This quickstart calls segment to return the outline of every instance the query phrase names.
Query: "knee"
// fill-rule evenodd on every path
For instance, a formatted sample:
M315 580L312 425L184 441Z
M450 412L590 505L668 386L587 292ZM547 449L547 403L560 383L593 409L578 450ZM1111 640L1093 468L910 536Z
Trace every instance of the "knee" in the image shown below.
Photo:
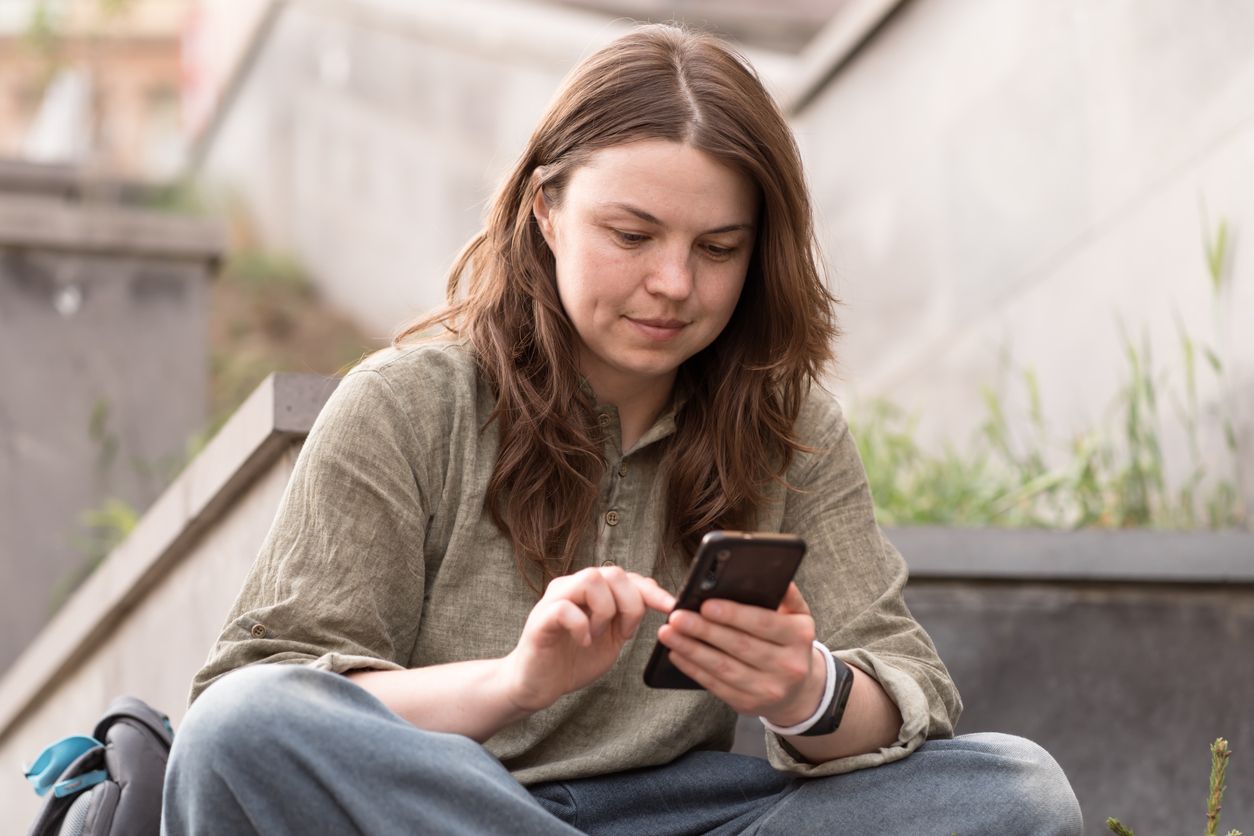
M1044 748L1027 739L1010 735L988 733L963 736L957 740L982 747L995 759L994 784L990 789L989 799L1004 801L1007 816L1015 820L1018 826L1007 831L1046 834L1053 836L1078 836L1082 831L1082 816L1076 796L1060 765Z
M217 771L237 759L253 763L268 752L276 751L275 742L299 715L301 702L307 702L309 689L317 687L319 678L333 676L299 666L285 665L258 665L235 671L216 682L193 704L176 735L171 757L171 768L179 768L190 760Z

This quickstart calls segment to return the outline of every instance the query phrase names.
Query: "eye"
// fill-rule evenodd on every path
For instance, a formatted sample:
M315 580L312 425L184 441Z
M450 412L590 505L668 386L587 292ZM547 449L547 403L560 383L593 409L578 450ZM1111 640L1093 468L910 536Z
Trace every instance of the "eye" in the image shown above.
M709 256L716 260L725 260L731 258L736 252L736 247L726 247L713 244L705 244L704 248Z
M622 244L630 246L640 244L646 240L648 236L638 233L628 232L620 230L613 230L614 234Z

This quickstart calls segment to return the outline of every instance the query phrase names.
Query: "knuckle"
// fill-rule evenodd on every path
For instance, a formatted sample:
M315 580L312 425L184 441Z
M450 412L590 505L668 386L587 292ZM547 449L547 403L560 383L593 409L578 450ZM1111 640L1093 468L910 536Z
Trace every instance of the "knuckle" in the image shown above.
M775 704L783 700L786 694L786 690L778 683L772 682L763 687L761 693L764 702L769 705Z
M805 679L808 671L806 665L795 662L785 666L784 673L787 680L794 683L799 682Z

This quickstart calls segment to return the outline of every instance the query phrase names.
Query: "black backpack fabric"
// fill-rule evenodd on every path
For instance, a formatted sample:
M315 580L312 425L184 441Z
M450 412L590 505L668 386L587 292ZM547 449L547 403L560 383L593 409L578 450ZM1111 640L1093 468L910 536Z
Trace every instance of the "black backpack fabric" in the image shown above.
M64 739L48 747L26 771L28 778L45 800L27 836L159 836L164 776L173 736L168 718L133 696L115 697L89 739L81 736ZM57 771L63 760L73 758L65 767Z

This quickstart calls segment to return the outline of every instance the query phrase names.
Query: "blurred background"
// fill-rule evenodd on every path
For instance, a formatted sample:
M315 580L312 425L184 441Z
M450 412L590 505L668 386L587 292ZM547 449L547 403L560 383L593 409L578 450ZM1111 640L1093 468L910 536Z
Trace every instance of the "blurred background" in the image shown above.
M111 0L0 0L0 673L5 669L271 371L336 375L387 342L399 324L442 301L447 271L562 78L583 57L640 21L680 21L724 36L750 58L792 125L806 161L830 286L843 302L839 368L827 384L844 403L865 463L885 526L1226 532L1234 537L1205 541L1247 567L1254 486L1254 36L1254 5L1235 0Z
M677 20L723 35L749 56L792 123L806 159L831 286L843 302L839 373L828 383L847 405L885 524L1219 528L1245 526L1254 482L1254 265L1241 246L1254 214L1254 6L1229 0L1127 2L960 0L460 0L0 0L0 563L23 578L19 605L5 606L5 664L267 373L282 370L335 374L386 342L398 323L439 303L453 254L477 228L493 189L561 79L580 58L641 20Z

